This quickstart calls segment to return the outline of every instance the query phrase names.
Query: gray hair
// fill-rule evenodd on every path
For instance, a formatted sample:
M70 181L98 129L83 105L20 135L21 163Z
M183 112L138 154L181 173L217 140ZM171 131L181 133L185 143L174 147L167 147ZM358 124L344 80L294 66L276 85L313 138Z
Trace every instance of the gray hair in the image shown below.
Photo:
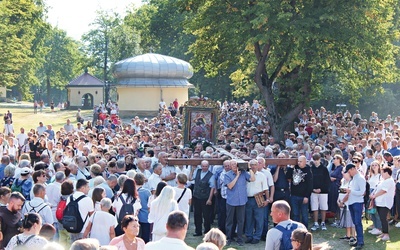
M55 175L55 180L59 182L63 181L65 178L66 177L64 172L60 171L58 171Z
M113 180L117 181L118 179L118 177L116 175L112 174L110 174L107 179L109 181L115 181Z
M97 186L106 182L104 178L101 176L96 176L93 180L93 185L96 186Z
M107 198L103 198L100 202L100 205L105 208L110 209L112 204L112 203L111 199Z
M128 177L125 175L120 175L118 178L118 185L122 188L124 184L124 183Z
M125 167L125 161L123 160L119 160L116 162L117 168L121 169Z
M135 170L131 169L132 170L129 170L126 174L128 177L133 179L137 173Z
M7 165L4 170L4 176L7 177L13 177L15 173L15 166L14 166L10 164L11 165Z
M18 166L20 168L28 167L29 169L31 166L30 161L28 160L21 160Z

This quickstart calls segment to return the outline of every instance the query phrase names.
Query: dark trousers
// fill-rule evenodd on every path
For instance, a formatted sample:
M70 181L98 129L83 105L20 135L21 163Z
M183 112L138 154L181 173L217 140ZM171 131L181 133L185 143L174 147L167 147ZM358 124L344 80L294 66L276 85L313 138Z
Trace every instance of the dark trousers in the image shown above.
M387 217L388 213L390 210L386 207L377 207L376 206L379 217L381 221L382 227L382 233L388 234L388 222Z
M150 236L151 232L150 227L150 223L145 223L139 222L140 226L140 239L141 237L144 241L146 243L150 241Z
M357 235L357 245L364 245L363 227L362 223L362 219L363 203L354 203L350 205L349 204L349 209L354 226L355 224L355 228Z
M206 204L207 199L200 199L193 197L194 220L196 234L202 234L202 229L203 219L204 221L204 233L206 233L210 230L211 224L211 218L210 213L212 213L212 206Z
M395 219L396 221L400 221L400 192L397 188L396 190L395 195L395 209L396 213L395 214Z
M226 223L226 199L223 199L219 192L217 197L218 203L218 227L225 235L226 231L225 229Z
M234 217L236 218L237 222L237 242L243 242L243 231L244 227L245 211L245 205L239 206L232 206L228 204L226 204L226 210L227 214L226 221L226 235L228 240L232 240L233 236L233 229ZM235 215L236 212L236 217Z

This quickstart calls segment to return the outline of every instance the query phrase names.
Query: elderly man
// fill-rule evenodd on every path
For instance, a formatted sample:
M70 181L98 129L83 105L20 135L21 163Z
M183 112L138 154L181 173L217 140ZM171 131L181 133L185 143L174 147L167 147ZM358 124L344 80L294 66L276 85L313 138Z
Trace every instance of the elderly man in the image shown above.
M51 209L50 207L44 200L46 193L46 187L42 184L35 184L33 187L33 192L34 196L32 200L25 202L24 206L22 210L22 214L33 212L37 213L41 216L42 220L42 224L43 224L47 223L53 225L54 221Z
M239 170L237 161L234 160L230 161L231 166L231 170L225 175L224 180L224 184L227 185L227 201L226 206L227 210L226 227L226 233L228 241L227 245L231 244L233 237L233 233L232 229L235 215L237 222L237 242L239 246L243 246L243 233L245 213L245 206L248 200L247 196L246 187L247 182L251 181L251 182L255 181L254 172L250 169L249 171Z
M269 203L268 205L264 207L264 218L263 231L261 237L262 240L265 240L267 231L268 231L268 223L270 207L272 203L274 200L273 199L275 192L275 187L272 175L270 169L266 167L265 160L263 157L257 157L258 167L258 171L264 174L264 175L266 179L269 191Z
M205 235L210 229L211 225L211 218L210 214L212 213L212 199L215 188L214 184L215 182L214 176L209 170L209 162L204 159L201 163L201 169L196 169L196 172L194 174L194 167L190 174L190 180L195 180L194 186L193 197L194 218L195 224L195 232L194 236L202 236L202 222L204 218L204 231Z
M46 188L46 192L48 199L49 205L50 203L53 219L56 225L58 223L56 218L56 214L57 206L61 199L61 185L65 178L66 177L64 172L58 171L55 175L55 181L47 186ZM57 230L57 225L56 226L55 224L56 228Z
M284 248L285 246L281 247L281 242L290 242L290 238L289 239L283 239L284 235L282 230L290 230L292 231L297 228L306 228L303 224L290 220L290 205L285 201L281 200L273 203L271 209L271 216L273 221L277 226L269 230L267 234L265 250L291 249L292 246L287 246L291 248ZM286 237L291 237L288 234Z
M168 166L167 164L168 154L164 152L160 152L158 155L158 158L159 162L162 166L162 174L159 176L163 179L162 180L167 182L169 186L175 187L176 185L176 180L175 182L176 174L176 168L173 166Z
M287 177L291 182L291 196L290 198L293 215L293 219L296 221L301 222L308 228L308 209L309 199L311 195L313 184L312 174L310 168L307 164L306 156L298 156L298 164L293 168L289 168L287 173Z
M257 160L254 159L249 162L251 170L254 172L255 178L255 182L247 182L247 193L248 199L245 210L246 216L246 220L245 233L247 238L246 243L256 244L260 241L263 229L264 219L264 207L268 206L269 202L269 187L266 179L263 173L259 172L258 169L259 164ZM265 195L266 199L260 208L258 204L256 198L257 195Z

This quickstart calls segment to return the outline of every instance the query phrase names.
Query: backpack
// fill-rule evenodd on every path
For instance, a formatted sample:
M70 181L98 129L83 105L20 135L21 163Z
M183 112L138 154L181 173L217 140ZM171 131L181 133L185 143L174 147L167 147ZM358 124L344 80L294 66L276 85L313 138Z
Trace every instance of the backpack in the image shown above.
M14 192L18 192L22 194L22 187L26 180L26 179L21 182L22 183L18 183L18 179L16 179L12 185L11 187L11 191Z
M35 207L32 206L30 202L28 202L28 203L31 208L29 212L39 213L37 214L41 213L39 212L41 211L47 206L49 206L45 203L42 203ZM37 208L39 207L44 204L44 206L42 206L37 212L36 209Z
M56 210L56 219L60 222L62 222L63 216L64 211L66 206L66 199L63 197L61 197L61 199L58 204Z
M133 203L134 203L136 199L135 199L130 203L128 204L122 196L121 194L119 197L121 200L123 204L120 210L118 218L118 223L121 223L123 218L127 215L131 215L135 213L134 212Z
M292 248L291 239L291 235L294 230L297 229L298 225L299 224L291 223L284 227L280 225L275 226L275 228L281 232L282 232L280 250L291 250Z
M366 189L364 195L364 205L367 206L368 206L369 199L370 193L370 183L369 185L368 181L366 181Z
M71 233L80 233L82 230L85 223L87 219L88 215L86 216L84 222L80 214L79 208L79 204L78 204L80 200L86 197L86 195L81 195L78 199L74 200L72 194L70 197L70 201L66 206L64 209L62 221L61 223L66 230Z
M19 250L27 250L30 248L26 246L26 243L31 240L31 239L35 237L35 235L32 235L29 237L23 242L18 236L17 234L16 238L17 237L16 247L14 247L14 249Z

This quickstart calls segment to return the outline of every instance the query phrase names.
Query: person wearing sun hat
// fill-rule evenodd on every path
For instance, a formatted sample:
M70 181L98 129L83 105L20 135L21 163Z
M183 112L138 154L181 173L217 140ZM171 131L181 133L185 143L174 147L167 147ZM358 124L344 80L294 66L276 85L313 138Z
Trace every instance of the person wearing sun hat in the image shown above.
M348 202L350 212L353 223L354 223L357 235L357 241L351 244L351 246L355 246L355 249L362 249L364 245L364 241L362 221L362 215L364 200L364 194L366 190L366 182L365 178L361 175L354 164L348 164L345 169L345 173L349 173L352 179L350 186L346 191L346 195L343 200L343 202Z

